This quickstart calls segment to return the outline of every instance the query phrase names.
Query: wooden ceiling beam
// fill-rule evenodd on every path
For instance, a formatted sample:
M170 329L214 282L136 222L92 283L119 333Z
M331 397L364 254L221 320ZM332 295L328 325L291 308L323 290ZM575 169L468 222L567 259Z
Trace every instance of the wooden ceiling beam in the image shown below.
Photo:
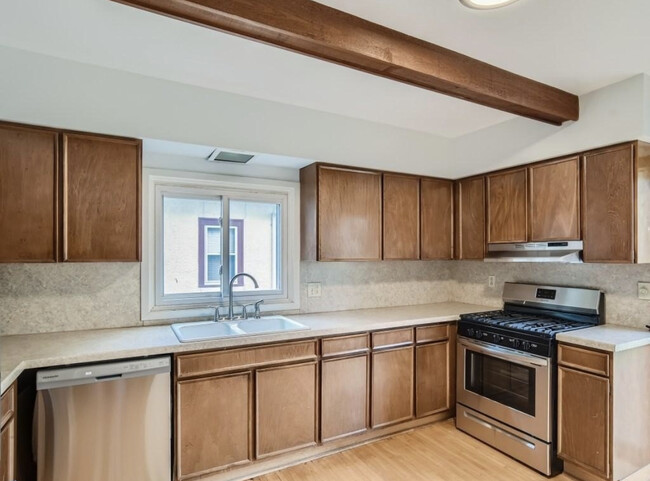
M434 44L427 42L310 0L112 0L117 2L290 50L314 57L514 114L557 125L579 119L579 101L577 96L559 89L513 73Z

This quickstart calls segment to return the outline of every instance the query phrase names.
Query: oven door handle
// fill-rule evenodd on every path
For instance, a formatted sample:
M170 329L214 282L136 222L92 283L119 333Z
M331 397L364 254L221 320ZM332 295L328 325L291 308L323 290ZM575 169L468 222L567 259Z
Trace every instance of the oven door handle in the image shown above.
M537 367L548 367L548 360L535 356L523 354L517 352L509 349L485 344L478 341L471 341L463 339L459 339L459 343L470 350L477 351L504 360L525 365L531 365Z

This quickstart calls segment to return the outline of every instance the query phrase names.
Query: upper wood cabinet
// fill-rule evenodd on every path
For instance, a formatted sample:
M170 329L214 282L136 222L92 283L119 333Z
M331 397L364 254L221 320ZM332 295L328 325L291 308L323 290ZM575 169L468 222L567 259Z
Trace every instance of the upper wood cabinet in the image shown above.
M486 243L485 234L485 178L481 176L457 181L455 188L456 192L455 223L455 258L460 260L471 259L484 259Z
M382 173L316 164L301 169L301 248L303 260L335 261L340 260L355 261L365 261L382 260Z
M536 164L530 167L528 171L529 213L529 233L528 240L533 242L544 241L580 240L580 176L579 158L575 156L570 158Z
M56 262L58 253L58 143L59 137L57 131L10 124L0 124L0 233L0 262Z
M383 174L383 258L387 260L410 259L420 259L420 181L418 177L394 174Z
M78 133L66 133L51 129L0 123L0 227L3 233L0 239L0 262L111 261L140 261L140 199L141 177L141 144L139 140Z
M583 256L586 262L616 262L631 263L635 261L636 204L635 199L636 156L637 152L636 144L626 144L611 148L594 151L583 156L582 191L583 214L582 221L584 248ZM645 164L645 174L641 173L641 184L649 178L647 158L642 158L639 163L643 173ZM649 207L648 200L642 209L640 220L645 215L646 229L648 225ZM639 247L641 251L649 250L647 232L646 239ZM640 195L641 200L648 196ZM646 193L650 190L646 185Z
M427 178L422 178L421 183L420 209L421 213L421 258L425 260L442 259L452 259L454 254L453 220L454 216L454 182L447 180Z
M527 205L526 201L527 187L527 168L521 168L512 170L486 175L487 189L487 243L504 243L527 242Z
M141 144L139 140L126 139L80 134L63 134L63 257L65 261L138 261L140 257L140 226Z

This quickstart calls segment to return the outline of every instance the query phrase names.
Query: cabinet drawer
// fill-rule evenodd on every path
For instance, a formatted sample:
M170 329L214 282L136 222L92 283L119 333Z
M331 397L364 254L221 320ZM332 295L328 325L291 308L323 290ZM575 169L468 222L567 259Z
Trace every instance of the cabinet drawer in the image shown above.
M610 373L610 357L607 353L560 344L558 354L558 361L561 365L588 372L604 376L609 377Z
M317 358L317 340L295 342L251 348L234 349L184 355L178 355L176 365L178 379L196 376L250 368L279 363L303 360L312 360Z
M428 326L416 327L416 343L432 342L446 340L449 338L449 324L443 324L441 325Z
M7 422L13 417L15 410L15 398L16 394L15 389L16 389L15 384L12 384L5 392L0 399L0 427L4 427Z
M330 357L330 356L364 352L369 349L369 335L365 332L364 334L327 338L322 339L321 346L321 352L323 357Z
M372 334L372 348L383 348L413 344L413 328L406 328L404 329L399 329L387 331L376 332Z

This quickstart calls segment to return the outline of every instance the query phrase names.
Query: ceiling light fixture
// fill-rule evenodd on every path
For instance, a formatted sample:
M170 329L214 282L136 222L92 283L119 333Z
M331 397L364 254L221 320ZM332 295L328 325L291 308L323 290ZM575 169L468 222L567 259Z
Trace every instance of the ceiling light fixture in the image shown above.
M518 0L459 0L462 4L470 8L477 9L493 9L503 7L513 3Z

